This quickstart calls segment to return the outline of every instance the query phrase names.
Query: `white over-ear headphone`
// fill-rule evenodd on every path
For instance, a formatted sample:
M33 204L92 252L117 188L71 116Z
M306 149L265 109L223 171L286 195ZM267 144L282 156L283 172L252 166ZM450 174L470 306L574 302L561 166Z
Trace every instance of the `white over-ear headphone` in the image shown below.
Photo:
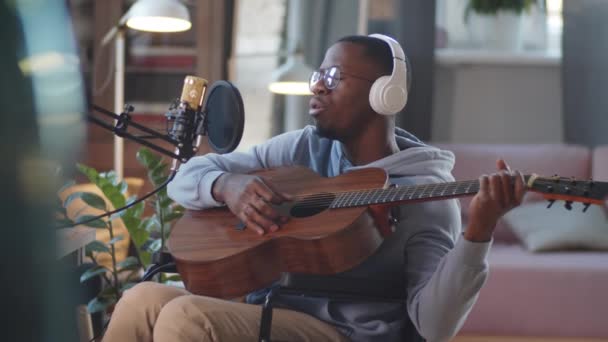
M385 35L379 34L372 34L368 36L383 40L388 44L391 50L393 61L393 68L391 76L381 76L374 82L370 90L369 99L372 109L379 114L388 115L393 115L399 112L405 107L408 98L407 81L407 67L405 59L405 55L399 43L394 39Z

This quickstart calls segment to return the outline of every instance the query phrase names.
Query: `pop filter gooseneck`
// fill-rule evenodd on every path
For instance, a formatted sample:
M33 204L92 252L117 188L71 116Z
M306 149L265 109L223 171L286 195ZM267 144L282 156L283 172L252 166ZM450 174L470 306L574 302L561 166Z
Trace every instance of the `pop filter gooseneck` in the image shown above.
M244 125L244 110L243 101L239 91L233 84L227 81L220 80L215 82L208 91L206 101L203 107L204 109L205 117L202 127L197 128L197 135L207 135L209 146L217 153L222 154L232 152L239 144L242 137Z

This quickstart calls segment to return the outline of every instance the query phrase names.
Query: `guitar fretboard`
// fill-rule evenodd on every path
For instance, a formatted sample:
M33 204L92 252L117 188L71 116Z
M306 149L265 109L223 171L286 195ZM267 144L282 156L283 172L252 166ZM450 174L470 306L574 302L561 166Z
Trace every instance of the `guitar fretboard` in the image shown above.
M450 198L477 194L479 190L479 180L470 180L468 181L463 181L443 183L435 183L420 185L390 187L385 189L376 189L353 191L336 194L337 195L329 207L333 208L344 208L407 201L412 201L430 199Z

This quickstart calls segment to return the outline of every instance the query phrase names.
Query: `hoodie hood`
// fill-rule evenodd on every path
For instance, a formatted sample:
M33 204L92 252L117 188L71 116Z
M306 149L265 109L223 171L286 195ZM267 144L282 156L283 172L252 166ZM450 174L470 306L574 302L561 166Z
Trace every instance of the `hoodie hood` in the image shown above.
M454 154L450 151L444 150L425 144L412 134L400 128L395 128L396 139L400 152L391 155L366 165L354 167L349 167L348 170L353 170L368 167L377 167L385 169L391 178L413 177L426 179L430 177L445 182L449 182L454 180L451 172L454 166L455 160Z

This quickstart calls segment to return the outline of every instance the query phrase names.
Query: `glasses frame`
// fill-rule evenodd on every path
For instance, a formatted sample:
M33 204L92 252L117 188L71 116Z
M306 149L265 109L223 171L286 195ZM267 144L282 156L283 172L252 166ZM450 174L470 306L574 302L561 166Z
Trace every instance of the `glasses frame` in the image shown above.
M349 73L343 72L339 66L335 65L327 68L321 68L313 71L309 79L309 85L310 91L314 93L313 88L318 82L323 81L323 85L329 90L333 90L337 88L343 78L341 76L343 75L354 78L374 83L376 81L370 79L353 74ZM329 76L332 69L337 69L337 77L333 76ZM335 79L336 81L334 86L330 86L330 82L327 78ZM319 74L319 78L313 82L313 77L317 74Z

